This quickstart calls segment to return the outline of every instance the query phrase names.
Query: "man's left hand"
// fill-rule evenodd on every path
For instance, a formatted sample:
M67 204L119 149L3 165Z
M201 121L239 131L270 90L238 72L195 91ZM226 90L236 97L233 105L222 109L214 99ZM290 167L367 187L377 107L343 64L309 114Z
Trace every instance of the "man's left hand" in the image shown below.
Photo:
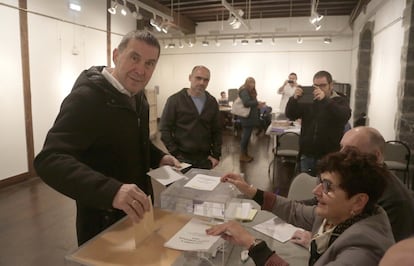
M325 98L325 96L326 96L324 91L321 89L317 87L316 86L313 92L314 98L314 100L322 101L321 100Z

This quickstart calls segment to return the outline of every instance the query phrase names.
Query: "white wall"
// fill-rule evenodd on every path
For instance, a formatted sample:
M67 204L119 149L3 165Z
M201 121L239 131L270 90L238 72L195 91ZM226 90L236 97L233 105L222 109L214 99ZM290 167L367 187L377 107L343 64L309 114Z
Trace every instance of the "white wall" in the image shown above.
M215 35L209 39L210 45L206 47L202 47L200 38L194 47L183 46L185 48L162 49L160 59L153 77L148 85L149 88L157 85L161 88L158 97L158 112L160 116L166 100L171 94L189 85L188 76L194 65L206 65L211 71L211 79L207 89L214 97L219 97L220 91L240 87L248 76L255 77L259 99L267 102L276 112L279 108L281 95L277 94L277 90L287 78L290 72L297 72L299 84L312 85L312 77L318 70L328 70L338 82L351 83L350 68L351 70L352 37L347 26L348 17L341 17L327 18L321 31L317 32L321 37L304 38L303 44L298 44L296 36L310 34L315 34L315 30L309 22L307 17L287 19L266 19L266 24L262 23L260 27L266 31L274 30L275 24L281 35L291 34L296 37L286 38L278 38L278 33L275 33L275 45L271 45L271 39L265 39L263 44L259 46L254 44L254 39L258 35L252 34L258 30L259 24L256 19L251 21L252 28L248 46L242 46L239 38L237 46L233 46L233 40L221 40L219 48L215 44ZM216 29L222 24L214 22L209 23L200 23L197 28L197 35L208 34L209 29ZM325 45L322 38L326 36L332 36L333 42ZM223 29L221 33L233 33L228 29ZM165 45L171 40L162 40ZM176 48L179 40L175 38Z
M406 0L371 0L368 6L366 13L361 15L357 20L354 27L353 64L353 85L355 81L357 59L359 34L367 21L374 21L371 74L370 87L370 100L368 112L369 121L369 125L379 130L383 135L386 140L391 140L396 138L394 124L397 107L397 91L399 84L401 69L401 52L404 36L401 19L405 5Z
M23 94L20 42L19 20L18 11L0 5L0 17L3 22L7 20L7 23L0 23L1 42L0 43L0 91L2 96L0 98L0 120L1 128L0 149L1 153L0 158L0 179L20 174L28 171L25 124ZM15 5L18 2L17 1L7 1L7 4Z
M329 45L323 44L321 38L313 38L305 39L303 45L298 45L295 38L276 38L276 45L272 46L268 38L262 46L251 45L255 36L250 37L250 46L232 46L232 40L222 41L220 47L216 47L212 38L209 47L202 47L199 41L193 48L173 49L162 49L159 63L148 88L159 85L158 111L160 116L166 98L183 87L189 86L188 75L194 65L202 63L211 69L212 75L208 90L218 98L219 91L240 86L248 75L256 78L259 97L277 110L281 97L275 92L290 72L297 72L300 83L306 85L311 83L313 74L317 71L323 69L330 71L338 82L355 82L356 60L359 33L366 21L375 20L371 90L372 97L369 112L371 125L380 129L387 139L394 138L395 133L393 129L397 87L400 74L400 57L403 34L399 18L405 5L405 0L371 0L366 13L361 15L354 27L353 37L347 23L348 17L327 17L321 35L332 36L333 42ZM68 0L29 0L27 9L53 18L28 12L29 33L30 75L35 153L40 151L45 137L57 114L62 100L69 92L75 80L81 71L93 65L106 65L106 1L98 0L82 1L82 11L76 14L68 9ZM0 122L2 129L0 144L0 179L11 177L28 171L25 132L22 76L20 46L19 19L17 10L0 4L0 32L4 41L0 42L1 59L0 66L1 97L0 102ZM304 34L315 33L306 18L265 20L261 23L252 20L252 34L260 30L280 34ZM135 27L135 21L131 16L125 17L118 15L112 17L112 31L111 40L114 46L118 44L122 35ZM229 32L227 27L219 28L220 23L201 23L197 28L197 35L209 34L211 30ZM14 6L19 5L17 0L1 1ZM74 47L78 55L73 55ZM244 33L242 28L237 33Z

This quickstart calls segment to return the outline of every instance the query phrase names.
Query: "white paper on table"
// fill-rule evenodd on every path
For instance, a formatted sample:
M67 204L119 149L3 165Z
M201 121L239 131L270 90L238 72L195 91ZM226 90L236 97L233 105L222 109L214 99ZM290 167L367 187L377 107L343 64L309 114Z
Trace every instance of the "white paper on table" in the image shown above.
M186 183L184 187L192 188L195 189L200 190L213 191L221 181L220 182L220 177L204 175L205 174L196 174L190 181Z
M212 236L206 234L206 229L211 228L212 224L202 220L196 218L192 218L189 222L182 227L173 237L164 244L165 247L185 251L209 251L213 246L220 238L220 236Z
M270 219L260 224L253 226L254 229L281 242L283 243L291 239L291 238L293 234L296 230L304 230L302 229L294 226L288 223L287 223L278 217L277 217Z
M185 177L184 175L174 170L171 166L167 165L165 165L150 171L147 174L156 180L160 183L164 185L167 185Z

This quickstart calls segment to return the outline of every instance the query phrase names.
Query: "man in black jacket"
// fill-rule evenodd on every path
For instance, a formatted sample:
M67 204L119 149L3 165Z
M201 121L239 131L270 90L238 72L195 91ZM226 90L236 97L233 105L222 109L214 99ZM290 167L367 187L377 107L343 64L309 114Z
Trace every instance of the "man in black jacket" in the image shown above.
M154 168L165 164L178 166L179 162L173 156L167 155L152 144L149 138L149 107L144 93L144 89L152 75L159 57L160 47L158 40L148 32L133 31L127 34L113 52L115 68L103 67L93 67L82 72L75 83L71 92L62 103L60 111L53 126L47 135L43 149L36 157L34 165L39 176L53 188L76 201L77 209L76 227L79 246L127 214L135 222L139 222L150 205L148 195L152 194L151 182L146 174L150 167Z
M161 117L160 126L161 138L170 153L180 160L189 163L195 168L210 169L216 167L220 160L222 140L219 109L216 99L206 91L210 78L210 70L204 66L195 66L189 76L190 88L184 88L168 98Z
M313 78L313 103L307 104L298 102L298 99L302 96L303 92L302 88L297 87L293 96L289 100L286 107L286 116L291 120L301 119L300 150L300 171L315 175L316 162L322 157L327 154L335 151L339 151L340 147L339 144L344 132L344 128L351 115L351 111L347 99L338 95L333 89L333 80L331 74L326 71L318 71Z

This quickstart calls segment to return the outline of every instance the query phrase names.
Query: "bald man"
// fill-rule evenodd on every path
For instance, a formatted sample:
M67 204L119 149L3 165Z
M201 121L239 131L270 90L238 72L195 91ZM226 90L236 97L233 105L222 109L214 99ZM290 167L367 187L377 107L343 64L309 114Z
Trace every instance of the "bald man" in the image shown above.
M395 175L390 172L387 186L383 194L377 203L379 205L386 211L393 231L394 238L396 242L414 235L414 193L407 188ZM346 149L348 147L356 147L361 151L366 153L375 154L377 157L378 163L383 164L384 162L384 158L383 154L385 146L385 140L378 130L371 127L363 126L359 127L356 127L346 132L342 138L340 144L342 149ZM310 238L309 232L303 231L302 232L296 231L291 241L306 247L308 245ZM307 200L303 202L308 205L311 200Z
M379 266L396 266L394 265L403 266L410 266L414 265L414 237L413 237L406 239L399 242L390 247L384 255L379 264Z

